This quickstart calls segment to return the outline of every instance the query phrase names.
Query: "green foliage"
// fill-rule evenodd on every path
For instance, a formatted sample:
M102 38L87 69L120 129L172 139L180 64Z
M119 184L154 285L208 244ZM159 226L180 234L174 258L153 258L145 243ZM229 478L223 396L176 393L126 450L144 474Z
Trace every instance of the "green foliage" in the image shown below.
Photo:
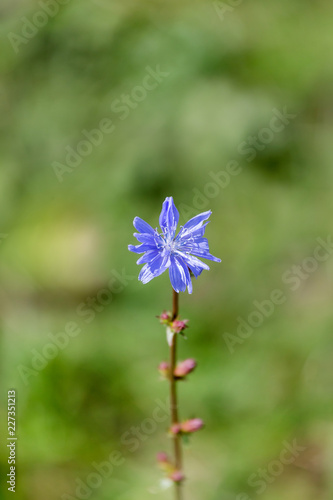
M108 460L114 450L126 459L88 496L97 500L146 500L161 477L155 465L155 453L170 446L164 435L168 424L163 408L151 434L145 431L158 405L166 402L167 386L158 379L157 365L168 354L164 331L154 316L171 306L170 283L166 274L145 286L138 282L135 256L127 251L127 243L134 243L132 221L137 214L156 227L162 201L171 194L181 210L182 220L210 207L213 213L207 232L213 254L223 259L195 282L193 295L181 294L181 317L191 319L186 340L180 339L180 358L196 357L199 367L180 387L182 417L202 417L207 425L185 448L188 497L192 500L254 500L258 495L248 478L278 457L287 441L297 440L307 450L270 483L260 496L261 500L325 500L332 496L328 457L332 452L332 254L311 273L304 270L305 261L331 233L332 193L332 94L333 70L332 5L325 1L235 2L133 2L98 0L71 0L60 7L32 37L24 37L26 26L42 8L38 2L5 0L1 9L0 152L0 273L2 284L2 402L9 387L18 389L18 499L23 500L54 500L75 494L77 477L84 481L95 470L93 464ZM231 354L224 333L236 336L240 316L244 321L277 288L286 298L246 339L239 336ZM32 369L32 361L51 341L50 333L64 332L69 322L76 322L81 332L67 337L67 344L40 370L22 377L22 366ZM77 156L79 145L89 134L91 153ZM285 109L292 116L287 123L271 120ZM7 454L1 441L2 477L7 473ZM1 436L6 436L6 407L1 408ZM292 266L301 264L305 277L296 279ZM170 491L154 496L169 499ZM123 271L130 278L118 280Z

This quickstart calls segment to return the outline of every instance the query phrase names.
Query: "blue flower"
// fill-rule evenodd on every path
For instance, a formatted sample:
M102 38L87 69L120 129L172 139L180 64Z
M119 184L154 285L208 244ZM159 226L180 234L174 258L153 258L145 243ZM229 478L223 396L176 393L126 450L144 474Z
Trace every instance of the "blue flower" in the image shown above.
M192 293L191 271L196 278L200 275L203 269L209 270L209 266L196 257L199 257L217 262L222 261L209 253L208 239L203 237L208 222L204 222L211 216L211 211L207 211L192 218L182 227L176 237L176 231L179 218L179 214L172 197L167 197L163 204L159 220L162 233L160 234L157 229L153 229L150 225L139 217L135 217L133 224L138 233L133 233L141 245L129 245L128 249L136 254L145 254L137 260L137 264L145 264L139 273L139 279L145 284L169 269L170 280L173 288L176 292L185 291L188 287L188 292Z

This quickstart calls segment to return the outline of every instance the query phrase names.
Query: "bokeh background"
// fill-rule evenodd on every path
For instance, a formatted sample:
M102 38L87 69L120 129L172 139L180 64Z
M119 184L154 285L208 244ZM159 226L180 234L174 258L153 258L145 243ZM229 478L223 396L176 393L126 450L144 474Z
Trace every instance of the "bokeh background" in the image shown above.
M134 243L132 221L137 214L156 227L163 198L172 195L181 212L181 222L205 209L214 211L207 232L212 253L223 259L195 282L193 295L181 294L181 316L191 319L186 340L181 339L179 357L196 357L199 367L180 388L181 416L201 416L207 425L185 448L186 500L330 500L333 494L332 465L333 332L332 299L333 254L298 281L293 291L284 274L313 255L319 237L326 241L332 233L333 38L332 33L333 4L328 1L273 0L248 2L172 1L70 0L66 1L1 0L0 85L1 111L0 202L1 350L1 481L6 493L7 456L6 399L9 387L17 389L18 463L16 499L29 500L88 498L99 500L171 499L171 490L159 491L160 472L155 465L155 453L171 446L165 435L168 423L165 410L158 413L160 422L149 420L167 397L167 385L158 379L157 364L168 355L164 331L154 316L171 307L171 291L167 274L145 286L137 281L136 255L127 252L127 244ZM231 353L224 334L237 335L238 318L246 319L255 309L253 302L267 300L274 289L281 289L286 299ZM305 450L274 477L270 473L263 493L248 480L271 465L294 439ZM66 165L67 148L77 149L81 140L107 118L113 126L88 153ZM118 452L119 465L97 485L78 495L77 489L112 452ZM63 349L45 348L51 337L75 322L80 330ZM237 162L239 172L222 185L212 184L212 172L222 177L230 161ZM267 130L276 111L293 115L278 133ZM144 92L141 87L150 70L164 73L155 88ZM119 109L126 95L132 96L130 103ZM140 437L133 440L133 427L141 431ZM44 348L52 359L40 360Z

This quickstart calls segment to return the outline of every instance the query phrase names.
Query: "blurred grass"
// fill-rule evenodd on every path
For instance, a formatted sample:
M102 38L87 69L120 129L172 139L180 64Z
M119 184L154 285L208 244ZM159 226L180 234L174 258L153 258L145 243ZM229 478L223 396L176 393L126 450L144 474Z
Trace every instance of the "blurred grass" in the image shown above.
M158 380L156 365L167 355L163 331L154 316L170 305L170 286L166 275L145 286L133 279L89 324L76 314L78 306L107 286L114 270L136 276L135 256L126 251L133 238L132 220L137 214L156 226L162 200L172 194L177 205L185 204L195 213L193 188L203 193L211 172L220 172L231 159L239 162L243 173L231 179L230 185L205 203L214 212L207 231L212 253L223 259L195 283L193 296L181 295L182 316L190 319L187 341L180 341L180 357L195 357L200 365L189 381L181 386L181 414L202 417L207 425L186 450L187 498L194 500L245 500L257 497L247 478L279 456L285 440L296 440L307 448L303 458L291 465L260 495L263 500L329 500L332 495L332 306L332 258L323 264L293 293L282 282L283 273L312 254L318 237L326 238L332 232L332 189L333 73L332 4L326 1L243 2L220 19L212 2L145 2L70 1L16 54L7 38L10 32L21 34L23 16L31 20L39 8L34 1L3 1L1 8L0 145L0 233L7 235L0 244L2 377L3 396L10 386L18 392L18 498L23 500L56 499L66 494L75 496L76 478L84 479L93 471L91 463L106 460L113 450L120 450L126 461L90 495L96 499L147 499L149 488L157 486L160 474L155 465L155 453L168 445L164 434L167 423L158 423L156 431L131 454L120 436L152 415L158 398L165 401L168 388ZM282 288L288 299L231 355L223 339L224 332L236 333L237 317L246 318L253 309L253 301L266 299L274 288ZM103 118L113 119L116 129L59 183L52 167L53 161L64 162L66 146L76 147L84 129L95 129ZM26 387L16 367L31 366L32 348L40 352L49 340L48 334L62 331L68 321L76 321L82 330ZM148 65L171 74L122 121L111 109L112 102L142 83ZM239 145L268 125L274 108L282 110L284 106L297 117L249 162L239 151ZM1 446L2 478L7 473L6 450ZM1 408L1 436L6 436L5 407ZM155 496L168 499L170 491Z

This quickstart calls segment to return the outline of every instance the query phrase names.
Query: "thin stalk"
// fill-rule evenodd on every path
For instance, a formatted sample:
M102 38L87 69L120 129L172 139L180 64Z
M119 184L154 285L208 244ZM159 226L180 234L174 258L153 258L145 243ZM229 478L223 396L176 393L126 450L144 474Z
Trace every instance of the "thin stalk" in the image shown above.
M174 334L170 348L170 402L171 424L178 424L178 414L177 391L176 380L173 376L176 365L177 357L177 339L178 335ZM181 438L178 434L173 435L174 446L175 466L180 471L182 471L182 461ZM173 290L173 321L178 316L179 302L179 294ZM181 483L175 482L175 500L182 500Z

